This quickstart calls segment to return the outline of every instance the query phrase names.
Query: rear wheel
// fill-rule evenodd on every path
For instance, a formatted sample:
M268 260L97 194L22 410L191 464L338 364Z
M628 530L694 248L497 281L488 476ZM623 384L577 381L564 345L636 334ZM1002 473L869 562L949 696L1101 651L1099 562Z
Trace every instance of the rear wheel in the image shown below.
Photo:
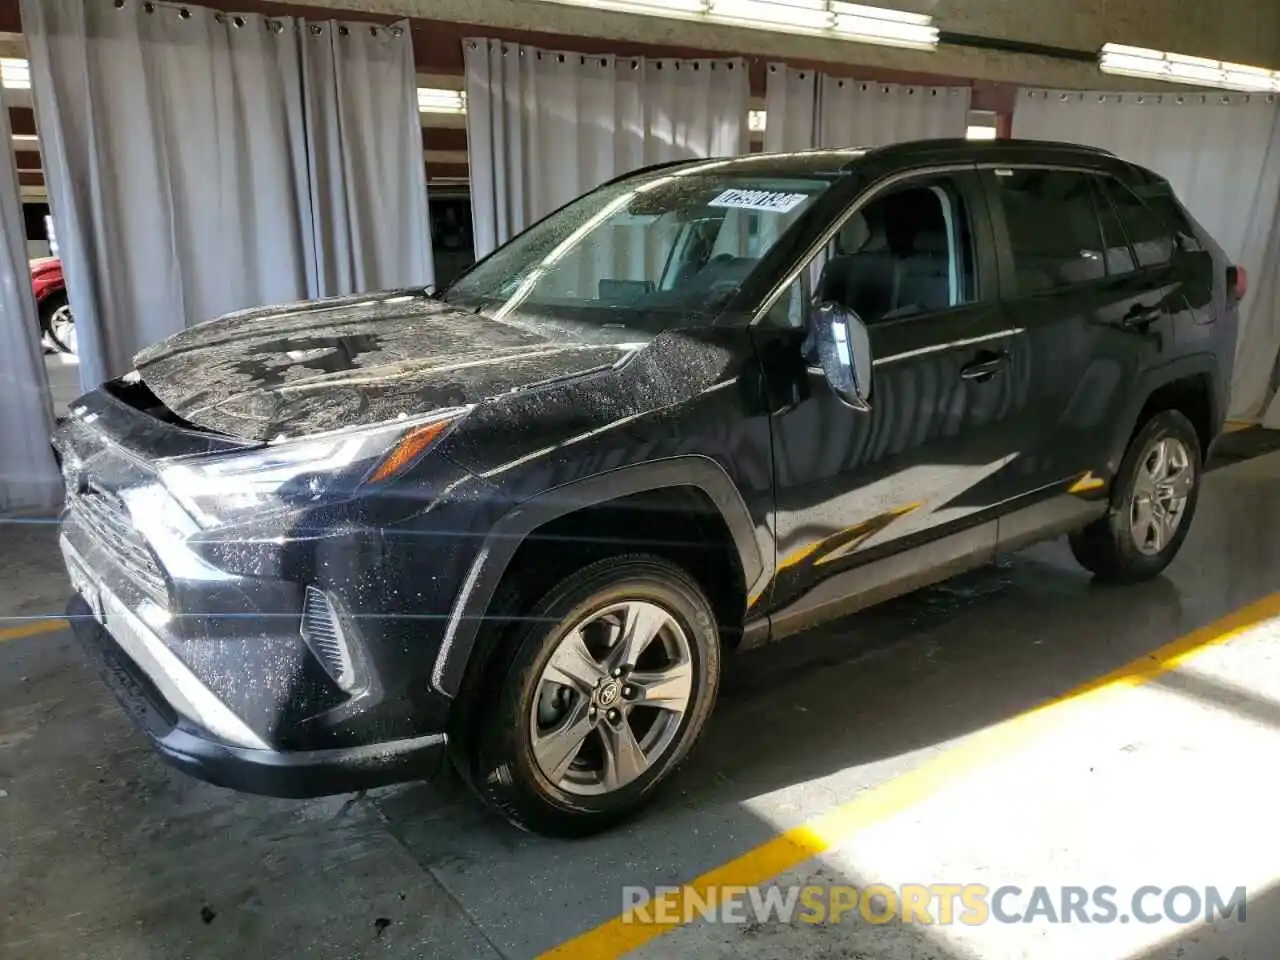
M1109 514L1070 537L1070 545L1077 560L1100 579L1120 583L1133 583L1156 576L1173 560L1187 535L1198 497L1201 469L1201 452L1195 428L1182 413L1173 410L1157 413L1133 437L1114 484Z
M663 559L643 554L602 560L581 569L548 591L503 639L484 681L463 708L468 729L457 765L482 798L518 826L554 836L584 835L608 828L641 808L692 747L710 712L718 688L720 651L714 613L702 590L682 569Z

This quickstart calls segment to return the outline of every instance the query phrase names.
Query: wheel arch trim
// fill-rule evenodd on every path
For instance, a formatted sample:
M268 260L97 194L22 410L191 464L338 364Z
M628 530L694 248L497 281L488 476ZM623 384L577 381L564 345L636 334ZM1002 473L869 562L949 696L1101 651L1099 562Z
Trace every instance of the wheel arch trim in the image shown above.
M1209 385L1208 397L1211 433L1215 437L1220 433L1225 414L1225 403L1215 357L1212 353L1197 353L1178 358L1160 366L1149 369L1143 373L1121 425L1123 429L1113 439L1111 454L1112 469L1118 468L1131 439L1140 426L1138 418L1149 400L1158 390L1174 382L1199 377L1207 378ZM1209 453L1208 449L1200 451L1202 458L1207 460Z
M470 566L452 606L430 680L435 691L452 699L458 694L485 615L501 581L517 550L534 531L556 519L606 502L641 493L678 487L693 487L705 493L725 523L734 542L749 596L769 580L772 571L756 538L754 521L734 481L717 461L704 455L682 455L615 469L556 486L512 508L492 526Z

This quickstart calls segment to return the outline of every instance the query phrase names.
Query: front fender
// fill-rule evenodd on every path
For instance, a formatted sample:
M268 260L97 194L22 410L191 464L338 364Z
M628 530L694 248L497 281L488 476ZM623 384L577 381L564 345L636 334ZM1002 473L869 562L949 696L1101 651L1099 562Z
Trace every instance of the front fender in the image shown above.
M445 696L456 698L485 615L509 565L523 541L539 527L574 511L635 494L679 486L693 486L705 493L722 516L733 539L750 594L760 590L771 574L755 534L755 526L740 493L727 472L713 459L699 455L681 455L608 471L558 486L519 504L495 522L468 571L453 605L432 674L433 687Z

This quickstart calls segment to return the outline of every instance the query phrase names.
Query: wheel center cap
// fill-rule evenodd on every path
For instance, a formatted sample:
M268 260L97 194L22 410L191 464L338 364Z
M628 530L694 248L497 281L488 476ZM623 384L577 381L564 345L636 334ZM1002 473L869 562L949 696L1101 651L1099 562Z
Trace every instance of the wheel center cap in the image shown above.
M608 680L600 686L597 692L597 701L600 706L607 707L612 706L618 699L620 691L620 686L616 680Z

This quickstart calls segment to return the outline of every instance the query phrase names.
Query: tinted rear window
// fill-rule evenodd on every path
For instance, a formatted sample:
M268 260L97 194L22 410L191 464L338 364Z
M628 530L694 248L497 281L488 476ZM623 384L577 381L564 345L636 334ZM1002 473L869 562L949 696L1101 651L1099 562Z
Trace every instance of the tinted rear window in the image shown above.
M1090 175L1064 170L1014 169L996 171L995 182L1005 216L1013 257L1017 291L1026 294L1098 279L1106 275L1101 232L1091 192Z
M1173 235L1166 222L1134 193L1111 177L1102 177L1104 190L1116 209L1135 253L1139 266L1144 267L1156 266L1169 262L1173 255L1174 245Z

